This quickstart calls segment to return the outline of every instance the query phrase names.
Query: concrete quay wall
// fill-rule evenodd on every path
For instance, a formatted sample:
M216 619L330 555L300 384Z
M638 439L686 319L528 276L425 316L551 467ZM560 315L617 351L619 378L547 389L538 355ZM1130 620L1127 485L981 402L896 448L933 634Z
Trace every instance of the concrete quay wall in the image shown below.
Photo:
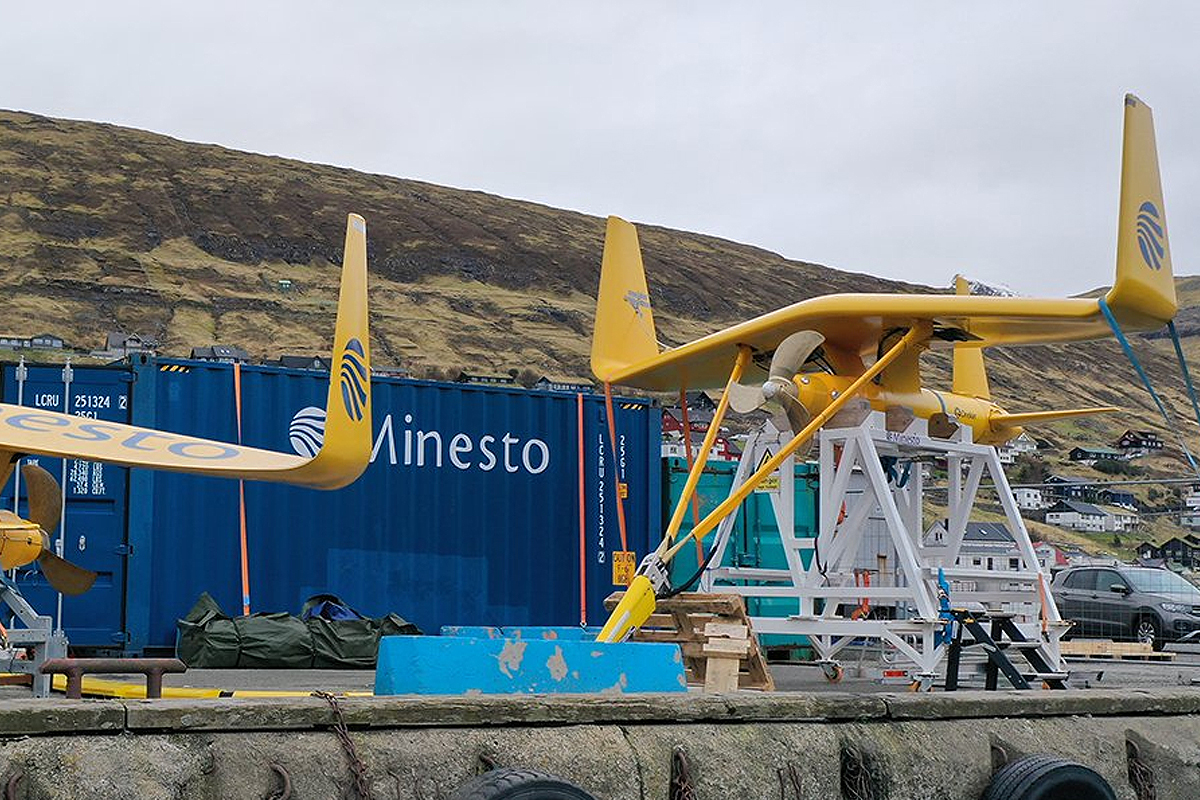
M533 768L555 773L584 787L600 800L667 800L672 773L690 783L698 800L745 798L893 800L978 800L997 764L1028 754L1047 753L1081 762L1100 772L1126 800L1200 799L1200 689L1093 691L1072 692L970 692L916 695L786 694L409 698L351 698L338 701L349 738L374 798L442 799L488 764ZM234 800L278 796L286 779L293 799L355 797L350 759L330 705L321 698L129 701L12 700L0 704L0 788L14 798L227 798Z

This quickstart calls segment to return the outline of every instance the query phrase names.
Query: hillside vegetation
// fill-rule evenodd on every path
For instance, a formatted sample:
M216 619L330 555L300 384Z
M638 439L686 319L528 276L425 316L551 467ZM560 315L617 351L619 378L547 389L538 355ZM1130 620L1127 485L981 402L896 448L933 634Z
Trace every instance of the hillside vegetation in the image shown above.
M325 352L331 335L345 214L353 210L368 218L373 336L378 364L403 366L419 376L445 376L463 368L493 372L518 369L564 377L588 377L587 356L604 225L601 218L475 192L192 143L111 125L59 120L18 112L0 112L0 280L7 304L1 335L56 334L81 351L96 349L110 330L159 338L167 355L187 355L193 346L239 344L256 357ZM799 299L832 292L939 291L786 259L765 250L704 235L640 225L660 338L673 345ZM1126 427L1159 429L1172 451L1146 461L1148 476L1179 474L1186 468L1144 389L1114 341L990 350L992 394L1011 411L1100 404L1121 406L1127 413L1072 421L1036 431L1067 449L1076 444L1108 444ZM1134 341L1158 387L1180 414L1193 447L1196 428L1168 339L1139 336ZM1190 358L1200 357L1200 278L1179 278L1180 324ZM943 354L927 355L928 380L948 386L948 360Z

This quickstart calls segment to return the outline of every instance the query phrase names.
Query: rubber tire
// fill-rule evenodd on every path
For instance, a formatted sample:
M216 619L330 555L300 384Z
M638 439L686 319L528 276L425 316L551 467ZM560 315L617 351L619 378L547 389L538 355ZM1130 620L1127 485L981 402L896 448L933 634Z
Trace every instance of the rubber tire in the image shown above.
M482 774L463 785L448 800L596 800L594 796L577 786L550 774L532 770L513 768L498 768Z
M1143 641L1138 635L1138 630L1142 623L1146 621L1150 622L1153 626L1155 634L1152 639L1152 649L1155 651L1161 651L1164 644L1162 633L1162 626L1158 619L1152 615L1144 615L1137 620L1134 627L1134 639L1139 642Z
M1116 796L1110 785L1095 771L1083 765L1046 755L1031 755L1016 760L1006 765L996 772L981 800L1116 800Z

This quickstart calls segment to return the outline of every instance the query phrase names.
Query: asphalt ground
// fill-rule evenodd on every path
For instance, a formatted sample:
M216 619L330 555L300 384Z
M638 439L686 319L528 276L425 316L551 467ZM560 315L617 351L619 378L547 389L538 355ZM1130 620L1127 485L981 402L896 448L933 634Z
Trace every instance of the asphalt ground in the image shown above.
M1144 688L1200 685L1200 646L1168 645L1166 651L1176 655L1172 661L1129 660L1068 658L1069 686L1078 689L1101 688ZM837 684L827 681L819 665L775 663L770 666L778 691L804 691L896 692L904 685L881 683L883 667L874 648L856 649L846 648L841 661L844 676ZM982 662L977 659L964 659L960 675L960 686L965 689L982 689L984 683ZM1000 686L1006 685L1001 677Z
M289 670L193 669L185 673L164 676L164 687L218 689L224 692L292 692L371 693L374 682L374 670ZM1071 687L1077 689L1163 688L1181 686L1200 686L1200 646L1168 645L1168 652L1174 652L1175 658L1170 661L1096 659L1068 658ZM881 693L904 690L904 683L882 683L882 670L889 665L880 662L877 650L848 648L842 653L843 678L837 683L827 680L820 666L812 663L772 663L770 667L778 691L811 693L832 691L862 693ZM959 682L963 689L983 688L982 664L977 660L964 660ZM0 699L17 699L30 696L27 687L0 686ZM144 679L138 675L113 675L105 678L143 685Z

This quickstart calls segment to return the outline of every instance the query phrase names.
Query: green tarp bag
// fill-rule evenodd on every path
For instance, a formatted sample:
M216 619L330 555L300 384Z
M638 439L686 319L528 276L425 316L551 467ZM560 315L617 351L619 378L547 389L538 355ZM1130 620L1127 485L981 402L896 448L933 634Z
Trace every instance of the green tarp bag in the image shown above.
M178 633L177 656L190 667L205 668L236 668L240 649L238 632L231 618L224 614L210 595L205 591L184 618L177 621Z
M314 651L312 639L306 624L291 614L279 612L275 613L258 613L237 618L234 623L239 635L240 651L237 663L238 668L312 668Z
M178 657L192 668L279 668L370 669L375 667L380 636L388 635L420 635L419 629L393 613L376 619L364 617L333 595L315 595L305 603L301 618L285 613L262 613L232 619L224 614L211 596L204 592L195 605L183 619L178 620Z
M318 669L359 668L369 669L375 666L380 636L384 635L421 634L416 627L394 614L376 619L366 618L335 595L319 594L308 598L301 611L301 615L308 627L312 637L314 652L313 667Z

